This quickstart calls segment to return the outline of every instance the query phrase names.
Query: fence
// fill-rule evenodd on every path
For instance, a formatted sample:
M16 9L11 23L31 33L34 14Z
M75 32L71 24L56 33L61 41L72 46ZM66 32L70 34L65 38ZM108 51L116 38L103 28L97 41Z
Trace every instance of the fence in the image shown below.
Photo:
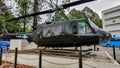
M56 65L68 65L79 64L79 68L82 68L82 64L86 65L92 68L96 68L96 67L86 64L82 62L82 54L80 50L79 53L79 61L78 62L74 62L70 63L71 62L67 63L60 63L47 60L43 58L42 57L42 50L39 51L39 57L37 58L26 58L22 56L21 57L18 53L18 49L16 47L15 52L15 54L10 56L6 56L9 57L13 57L14 55L14 68L17 68L17 63L22 64L22 62L16 61L19 59L17 58L22 59L27 61L32 60L38 60L39 62L39 64L37 65L31 65L34 66L41 68L42 68L42 60L48 63ZM1 66L2 58L2 48L0 48L0 64Z

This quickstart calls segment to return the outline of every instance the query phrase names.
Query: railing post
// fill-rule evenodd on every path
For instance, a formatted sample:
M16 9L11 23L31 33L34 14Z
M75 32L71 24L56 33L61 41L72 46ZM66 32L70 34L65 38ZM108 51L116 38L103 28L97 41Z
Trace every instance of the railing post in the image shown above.
M80 45L79 56L79 68L80 68L84 67L82 65L82 47Z
M0 46L0 66L2 63L2 48Z
M39 55L39 68L42 68L42 50L40 50Z
M116 60L116 56L115 47L113 44L113 54L114 60Z
M15 48L15 55L14 64L14 68L17 68L17 54L18 48Z
M96 45L94 45L94 51L96 51Z

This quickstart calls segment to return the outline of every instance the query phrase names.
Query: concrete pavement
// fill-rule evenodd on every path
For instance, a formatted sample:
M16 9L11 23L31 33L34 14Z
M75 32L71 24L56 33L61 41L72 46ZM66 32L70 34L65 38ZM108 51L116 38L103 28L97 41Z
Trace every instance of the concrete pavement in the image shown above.
M120 68L120 65L118 64L112 59L107 55L105 51L100 51L96 52L92 52L92 54L98 55L97 56L93 56L91 57L92 56L85 58L83 58L83 68ZM47 55L43 55L42 58L42 68L79 68L78 58L71 58L56 56ZM23 64L27 65L34 66L37 68L39 68L39 55L35 54L19 54L18 57L18 62L19 64ZM3 56L3 60L13 62L14 64L14 55L13 53L9 53L9 54L6 55L8 56L4 55Z

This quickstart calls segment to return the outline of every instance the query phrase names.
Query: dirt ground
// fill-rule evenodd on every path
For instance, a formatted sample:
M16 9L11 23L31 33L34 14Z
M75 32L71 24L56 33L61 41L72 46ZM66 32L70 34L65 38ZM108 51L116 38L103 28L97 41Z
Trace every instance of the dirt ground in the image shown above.
M10 62L7 62L3 61L1 66L0 67L1 68L14 68L14 64ZM36 67L25 65L21 64L17 64L17 68L34 68Z

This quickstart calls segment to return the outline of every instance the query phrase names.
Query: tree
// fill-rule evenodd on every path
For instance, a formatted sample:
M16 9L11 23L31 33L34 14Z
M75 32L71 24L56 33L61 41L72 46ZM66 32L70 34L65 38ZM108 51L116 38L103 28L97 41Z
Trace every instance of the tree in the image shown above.
M36 30L37 26L37 19L38 21L37 17L39 16L35 15L37 16L33 16L33 31ZM34 0L34 5L33 12L36 13L38 12L38 0Z
M32 0L15 0L15 1L17 4L17 8L18 16L23 16L29 14L31 11L30 7L32 2L30 1ZM26 34L26 30L25 30L27 22L28 23L30 23L31 18L24 18L22 21L23 24L24 22L23 27L24 25L24 30L23 30ZM20 21L19 21L20 23L22 22Z
M102 28L102 21L97 13L96 14L93 10L86 6L82 11L83 12L84 12L87 17L91 19L89 20L92 20L98 27Z
M80 11L75 9L74 7L69 13L68 16L70 20L73 19L78 19L85 18L84 13Z
M43 0L42 6L43 4L42 9L46 10L51 9L56 9L56 7L59 7L59 4L63 4L68 3L71 1L69 0ZM47 19L44 21L50 21L53 20L51 21L55 20L55 15L56 17L55 13L48 13L47 15ZM58 16L61 14L65 15L65 11L64 10L59 12L58 11Z
M19 26L17 26L19 24L15 21L14 22L6 22L9 19L13 18L14 17L13 13L10 11L10 9L8 8L8 6L6 6L6 3L4 2L4 0L0 0L0 32L2 30L2 26L5 25L7 28L9 32L17 32L18 30L17 30ZM14 29L16 27L16 29ZM16 26L17 26L17 27Z
M90 20L92 20L97 26L101 28L102 26L102 21L97 13L96 13L91 9L89 7L85 7L82 11L78 10L77 11L74 7L69 13L68 16L69 20L74 19L76 19L87 18L85 17L90 18Z
M17 5L16 10L17 8L16 14L15 12L11 12L11 11L6 5L3 0L0 0L0 28L1 26L1 25L5 25L9 30L11 32L18 32L18 31L20 27L20 23L26 22L25 23L24 25L28 23L31 23L32 21L31 19L34 17L30 18L27 18L16 21L14 21L7 23L6 20L8 20L17 16L17 17L33 13L35 13L33 10L34 7L33 6L34 1L30 0L14 0ZM70 10L68 14L66 14L66 10L59 11L58 15L59 19L59 20L63 21L67 20L76 19L85 18L85 15L84 14L94 22L96 22L94 23L100 27L102 26L101 24L101 20L97 14L90 9L90 8L87 7L81 11L74 9ZM58 0L38 0L38 10L37 10L38 12L42 10L55 9L56 9L56 5L57 3L58 5ZM53 21L55 18L55 17L54 13L47 14L48 18L47 19L49 22L52 18ZM69 0L61 0L62 2L59 1L59 2L63 4L68 3L71 1ZM39 22L41 20L40 17L41 16L37 16ZM28 27L26 27L26 31L29 31ZM14 29L15 28L17 29Z
M66 15L64 10L60 10L62 11L59 11L58 15L59 21L64 21L69 20L68 16ZM52 21L56 20L55 19L55 14L52 18Z
M64 10L63 10L61 11L60 11L58 15L59 15L59 19L63 21L68 20L69 20L68 16L66 15Z

